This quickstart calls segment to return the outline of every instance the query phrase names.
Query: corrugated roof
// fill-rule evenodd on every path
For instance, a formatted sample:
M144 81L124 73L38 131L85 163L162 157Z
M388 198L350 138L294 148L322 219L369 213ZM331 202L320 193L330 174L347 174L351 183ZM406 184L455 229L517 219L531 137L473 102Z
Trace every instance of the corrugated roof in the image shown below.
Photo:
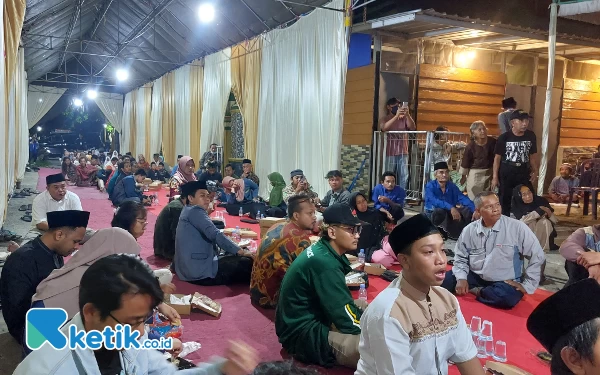
M315 8L305 5L322 6L330 0L293 0L301 5L281 2L277 0L227 0L211 1L216 9L215 21L202 25L196 13L201 1L197 0L28 0L22 36L22 44L25 48L25 67L30 82L38 79L65 81L64 72L71 74L68 78L71 82L115 84L114 75L117 68L129 66L130 78L125 85L117 86L118 90L124 92L158 77L184 63L233 45L294 20Z

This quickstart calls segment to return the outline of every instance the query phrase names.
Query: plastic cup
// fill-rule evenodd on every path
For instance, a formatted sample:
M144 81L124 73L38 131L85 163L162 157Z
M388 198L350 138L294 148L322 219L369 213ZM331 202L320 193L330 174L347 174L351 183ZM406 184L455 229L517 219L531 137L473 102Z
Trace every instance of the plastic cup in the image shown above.
M478 336L476 341L477 355L478 358L487 358L488 356L486 352L486 342L488 341L480 336Z
M493 339L487 339L485 343L485 351L488 356L492 357L494 354L494 344Z
M493 323L487 320L486 319L483 323L483 325L481 331L481 336L486 339L492 339L493 335Z
M477 335L478 337L480 333L482 328L482 322L481 317L475 316L473 316L471 320L470 327L470 328L472 335Z
M494 347L494 353L492 357L497 361L500 362L506 362L507 360L506 343L503 341L497 341Z

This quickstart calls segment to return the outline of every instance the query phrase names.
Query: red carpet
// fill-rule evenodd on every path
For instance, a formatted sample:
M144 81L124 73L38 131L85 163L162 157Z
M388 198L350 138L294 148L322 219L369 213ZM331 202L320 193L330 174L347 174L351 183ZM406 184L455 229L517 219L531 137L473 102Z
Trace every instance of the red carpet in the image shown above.
M184 327L183 341L198 341L203 346L200 350L189 355L186 359L196 362L209 360L211 356L223 354L231 339L241 339L256 348L262 361L282 360L281 346L278 342L273 323L274 310L260 310L251 305L247 286L221 287L203 287L180 281L175 277L174 282L178 289L178 293L191 293L198 291L222 303L223 311L221 317L217 319L203 313L195 312L181 320ZM473 296L459 297L461 307L468 325L473 314L494 323L494 341L501 340L507 343L508 362L536 375L550 374L549 367L538 359L534 354L543 348L526 330L526 320L531 311L551 293L539 289L534 295L525 297L513 310L500 310L486 306L476 301ZM114 210L106 195L93 188L84 188L70 187L81 199L83 208L91 212L89 227L96 229L109 227ZM167 267L168 262L154 257L152 244L154 224L160 211L168 202L166 198L167 191L162 189L159 193L159 205L148 209L148 226L146 232L139 240L142 250L141 256L154 268ZM369 300L373 300L379 292L389 285L384 279L372 276L368 290ZM226 215L227 227L233 227L250 228L259 234L259 226L240 222L238 217ZM41 168L38 190L45 190L45 178L48 174L57 173L56 169ZM322 371L328 374L351 374L350 369L336 368ZM458 374L457 366L451 366L449 374Z

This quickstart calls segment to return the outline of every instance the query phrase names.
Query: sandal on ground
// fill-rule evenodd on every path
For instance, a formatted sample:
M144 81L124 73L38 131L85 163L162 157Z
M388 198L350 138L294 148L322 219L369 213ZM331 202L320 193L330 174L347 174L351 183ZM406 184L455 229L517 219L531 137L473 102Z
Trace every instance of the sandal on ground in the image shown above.
M26 205L22 205L19 207L19 211L26 211L28 210L28 206Z
M27 210L30 211L32 210L32 204L28 204L27 206Z
M42 193L36 190L34 190L30 188L26 188L22 190L25 191L31 194L32 194L36 195Z
M32 222L32 216L22 216L20 219L26 222Z

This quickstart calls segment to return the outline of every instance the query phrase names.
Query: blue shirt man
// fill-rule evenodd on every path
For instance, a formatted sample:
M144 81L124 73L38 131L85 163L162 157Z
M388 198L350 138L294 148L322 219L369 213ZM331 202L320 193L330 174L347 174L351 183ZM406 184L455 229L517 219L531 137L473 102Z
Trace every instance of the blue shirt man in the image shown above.
M456 240L465 226L471 222L472 216L475 209L473 202L459 190L457 186L449 179L449 172L447 162L437 162L434 166L436 180L430 181L425 188L425 213L442 232L443 236Z
M121 204L126 201L144 202L144 197L141 191L137 188L137 184L141 184L147 176L146 172L142 169L138 169L133 176L128 176L123 178L115 187L113 192L112 201L115 206L119 206Z
M394 173L386 170L382 175L380 184L374 187L372 195L372 199L375 203L374 207L381 212L385 220L389 222L396 222L401 219L404 215L403 207L405 202L406 194L405 190L399 186L396 185L396 177Z

